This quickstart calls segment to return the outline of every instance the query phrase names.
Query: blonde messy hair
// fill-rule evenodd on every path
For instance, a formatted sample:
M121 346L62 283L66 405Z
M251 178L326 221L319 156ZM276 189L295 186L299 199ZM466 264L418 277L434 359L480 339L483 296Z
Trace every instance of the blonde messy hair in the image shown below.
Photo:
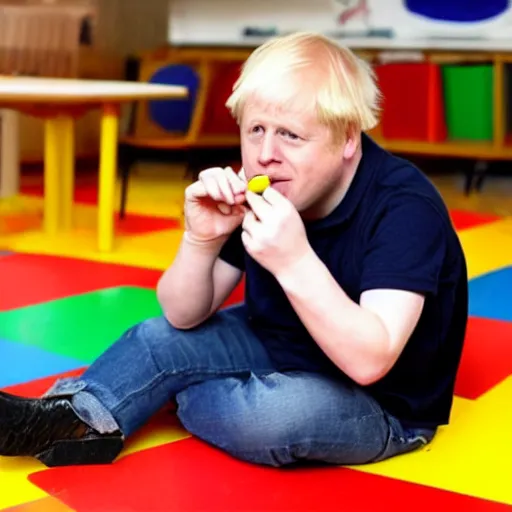
M377 125L380 95L372 68L347 48L341 46L325 36L311 32L297 32L290 35L270 39L254 51L243 65L241 73L225 105L240 125L245 104L249 96L254 93L265 95L281 103L293 103L303 110L311 107L315 109L319 121L328 127L336 140L341 140L354 130L366 131ZM295 87L288 87L291 82ZM302 70L301 76L296 75Z

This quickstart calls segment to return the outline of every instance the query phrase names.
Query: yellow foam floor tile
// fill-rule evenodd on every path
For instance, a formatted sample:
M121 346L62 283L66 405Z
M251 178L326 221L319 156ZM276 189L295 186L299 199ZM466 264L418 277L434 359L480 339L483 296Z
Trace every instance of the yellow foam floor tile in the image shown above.
M28 196L19 195L7 198L0 198L0 214L15 213L25 213L42 212L43 206L43 201L41 198Z
M40 489L29 482L27 477L32 473L46 469L43 464L34 459L0 457L0 510L1 510L44 498L48 495Z
M459 399L455 399L452 422L449 426L443 427L431 444L419 451L400 456L372 465L356 468L362 471L469 495L482 499L493 500L512 505L512 487L510 483L510 460L512 460L512 443L510 442L512 429L512 376L474 402Z
M505 266L512 265L512 218L508 218L489 224L476 227L462 231L459 235L467 260L468 268L468 275L470 279Z
M126 210L129 213L154 216L157 217L178 216L183 212L184 194L184 190L175 191L169 190L165 185L161 184L159 186L151 187L143 187L143 190L137 190L132 195L136 197L128 199Z
M3 509L5 510L1 512L73 512L73 509L69 508L62 502L58 499L54 497L48 497L35 501L18 505L8 509Z
M185 175L183 166L161 165L153 165L145 164L138 172L136 166L130 179L128 191L126 208L127 212L163 217L168 215L168 207L169 203L177 204L182 211L185 189L192 182Z
M12 234L0 234L0 246L4 249L29 253L55 255L80 258L109 263L116 263L157 269L161 270L170 265L180 242L182 231L177 229L138 234L131 234L115 233L114 250L108 253L102 253L97 250L97 206L75 204L73 211L73 225L71 229L52 236L47 234L40 228ZM159 207L159 215L171 218L181 218L182 212L182 201L177 198L173 198L168 188L159 184L161 200L154 199L154 194L148 193L148 202L153 200L156 204L163 203ZM38 198L17 198L14 202L33 208L42 208L42 200ZM148 211L138 212L147 215ZM174 195L180 195L175 191Z
M127 215L132 214L164 218L179 219L183 217L183 202L179 199L174 199L171 197L167 197L165 203L158 208L158 213L148 212L149 208L141 208L136 211L127 209ZM75 204L73 207L73 228L79 229L95 230L98 222L97 211L96 205ZM149 201L155 200L150 196L147 200Z
M130 438L119 458L148 449L184 439L192 436L180 424L176 416L168 415L167 420L156 425L151 424L137 432L134 436Z
M137 266L162 270L169 266L175 255L181 239L182 232L178 230L169 230L148 234L116 237L114 251L107 253L99 252L96 247L96 235L92 230L74 230L54 236L50 236L38 230L7 236L0 236L0 246L4 249L21 252L79 258L108 263L114 263Z
M135 265L160 269L165 269L171 264L177 252L182 236L182 231L176 229L130 237L126 237L119 241L117 253L124 258L129 258L131 262Z

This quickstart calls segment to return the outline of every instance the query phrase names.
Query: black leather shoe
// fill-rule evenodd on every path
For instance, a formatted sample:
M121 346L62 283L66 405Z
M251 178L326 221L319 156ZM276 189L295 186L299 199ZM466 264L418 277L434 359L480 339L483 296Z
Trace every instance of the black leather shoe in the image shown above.
M74 412L68 399L64 398L53 398L27 399L0 392L0 456L33 456L49 467L69 465L104 464L112 463L123 448L123 437L121 431L102 435L82 422Z

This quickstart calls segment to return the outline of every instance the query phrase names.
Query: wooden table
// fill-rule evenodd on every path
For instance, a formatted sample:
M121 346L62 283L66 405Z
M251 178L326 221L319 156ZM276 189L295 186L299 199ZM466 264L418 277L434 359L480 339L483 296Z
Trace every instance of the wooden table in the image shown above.
M187 98L188 90L184 87L135 82L15 77L2 77L0 81L0 108L10 109L45 119L44 229L50 235L71 227L74 187L74 166L75 162L74 121L92 109L101 109L101 121L98 216L97 246L99 251L112 252L114 239L114 202L117 167L117 153L120 107L124 103L140 100Z

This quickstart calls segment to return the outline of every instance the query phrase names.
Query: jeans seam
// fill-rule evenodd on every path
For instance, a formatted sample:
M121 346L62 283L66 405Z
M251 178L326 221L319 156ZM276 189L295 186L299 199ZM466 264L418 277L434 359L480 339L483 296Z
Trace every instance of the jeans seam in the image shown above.
M147 392L148 388L151 388L157 385L163 380L167 379L168 377L177 375L185 377L198 373L209 375L217 375L222 376L230 374L234 375L245 372L252 371L248 368L239 368L235 370L233 368L221 370L218 369L214 370L198 368L191 370L189 369L181 371L162 371L147 384L145 386L138 389L123 397L123 401L111 410L111 415L116 415L128 406L132 397L138 396L139 394Z

